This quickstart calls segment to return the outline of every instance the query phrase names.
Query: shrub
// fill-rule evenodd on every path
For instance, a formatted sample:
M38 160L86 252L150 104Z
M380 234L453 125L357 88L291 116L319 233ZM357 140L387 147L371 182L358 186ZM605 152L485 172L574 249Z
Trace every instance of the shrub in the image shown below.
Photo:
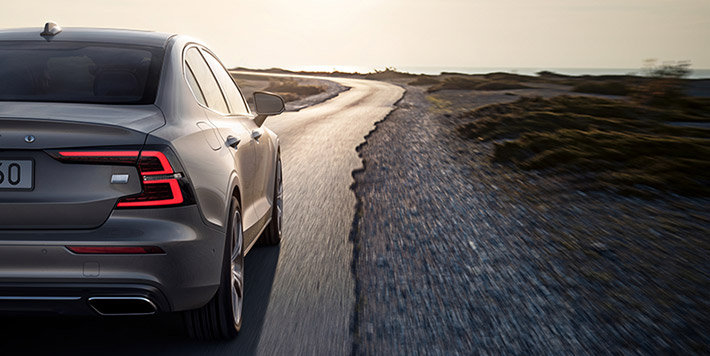
M276 93L282 96L286 102L298 100L302 98L321 93L325 91L323 87L315 85L300 85L297 81L289 79L281 79L275 80L271 79L269 86L264 90Z
M422 76L418 77L414 80L408 83L410 85L431 85L440 83L440 81L431 77L427 76Z
M624 96L628 95L630 91L628 87L625 83L621 82L583 82L575 85L573 89L574 92L594 94Z
M638 185L653 187L658 190L688 195L710 196L710 130L694 127L668 126L667 121L679 121L710 122L707 111L700 116L693 116L689 113L638 105L627 101L585 97L556 97L551 99L523 98L513 103L492 105L465 113L460 117L466 122L456 127L460 135L476 140L504 140L495 142L493 161L503 163L511 163L523 169L536 170L543 169L555 172L590 173L596 178L596 185L614 188L627 193L639 192Z
M388 67L384 70L376 70L372 73L368 73L363 75L366 79L382 80L401 79L411 78L418 76L415 74L407 73L398 71L393 67Z
M690 74L690 62L668 62L658 65L655 60L647 60L643 71L650 80L639 86L633 96L641 103L658 107L663 106L675 106L685 97L684 90L685 82L681 79Z
M428 92L433 92L441 90L499 90L522 89L530 88L530 87L513 81L501 80L488 80L481 78L473 78L467 77L455 76L445 78L444 81L432 86L428 90Z
M511 81L490 81L479 84L477 87L476 85L476 90L487 90L491 91L500 90L525 89L531 88L531 87Z

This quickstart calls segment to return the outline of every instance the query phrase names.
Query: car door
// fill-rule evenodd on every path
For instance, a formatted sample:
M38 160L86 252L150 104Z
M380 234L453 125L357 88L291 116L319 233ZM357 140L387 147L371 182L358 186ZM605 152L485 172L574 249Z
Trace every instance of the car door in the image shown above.
M250 138L251 131L244 126L243 122L250 121L250 117L247 113L240 115L232 114L224 94L213 73L197 46L193 45L186 47L184 54L186 69L192 72L204 97L205 112L209 122L217 128L224 143L238 142L229 148L232 153L239 175L243 223L245 230L245 242L249 243L255 239L260 229L258 225L258 214L255 210L255 203L258 198L258 186L255 190L254 184L257 180L258 173L255 165L254 146Z
M203 55L215 75L224 93L232 115L231 119L237 120L250 132L249 139L250 147L254 152L255 173L252 187L254 196L254 210L260 222L265 223L268 218L270 210L271 189L269 189L273 170L274 145L269 141L271 138L264 129L257 126L249 112L248 107L238 87L231 76L215 56L205 49L201 49Z

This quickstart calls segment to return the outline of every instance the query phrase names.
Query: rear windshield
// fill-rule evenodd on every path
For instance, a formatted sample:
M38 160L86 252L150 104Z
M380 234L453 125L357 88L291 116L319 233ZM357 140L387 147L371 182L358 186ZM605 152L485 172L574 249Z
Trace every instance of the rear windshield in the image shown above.
M155 100L164 51L162 48L116 44L74 42L0 41L0 101L64 102L114 104L152 104Z

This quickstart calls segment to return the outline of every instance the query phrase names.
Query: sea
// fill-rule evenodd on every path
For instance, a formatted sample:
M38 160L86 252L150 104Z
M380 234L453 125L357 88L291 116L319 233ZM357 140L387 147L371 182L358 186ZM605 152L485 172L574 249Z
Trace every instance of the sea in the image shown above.
M451 72L467 74L483 74L497 72L502 72L519 74L524 75L534 75L539 72L544 71L549 71L561 74L570 75L643 75L643 70L640 68L565 68L543 67L523 67L519 68L505 67L456 67L412 66L393 67L397 71L418 74L428 74L435 75L445 72ZM366 73L384 70L388 67L373 67L342 65L316 65L314 66L306 66L287 68L288 69L299 71L332 71ZM710 79L710 69L693 69L691 66L691 73L686 77L693 79Z

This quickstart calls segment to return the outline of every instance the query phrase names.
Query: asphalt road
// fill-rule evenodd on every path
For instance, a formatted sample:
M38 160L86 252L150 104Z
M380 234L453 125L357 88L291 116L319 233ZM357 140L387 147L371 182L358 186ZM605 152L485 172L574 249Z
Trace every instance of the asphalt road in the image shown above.
M279 247L255 247L246 258L244 320L243 329L237 339L229 342L199 342L187 340L183 332L180 317L176 315L131 318L43 317L15 317L0 319L0 340L4 354L147 354L196 355L341 355L350 353L352 345L350 326L354 304L354 283L351 271L352 246L348 239L354 213L355 197L349 188L352 182L351 172L362 165L355 150L376 122L384 118L403 94L403 89L383 82L352 79L327 78L352 88L325 102L299 111L268 118L265 125L277 133L281 139L284 176L284 240Z

